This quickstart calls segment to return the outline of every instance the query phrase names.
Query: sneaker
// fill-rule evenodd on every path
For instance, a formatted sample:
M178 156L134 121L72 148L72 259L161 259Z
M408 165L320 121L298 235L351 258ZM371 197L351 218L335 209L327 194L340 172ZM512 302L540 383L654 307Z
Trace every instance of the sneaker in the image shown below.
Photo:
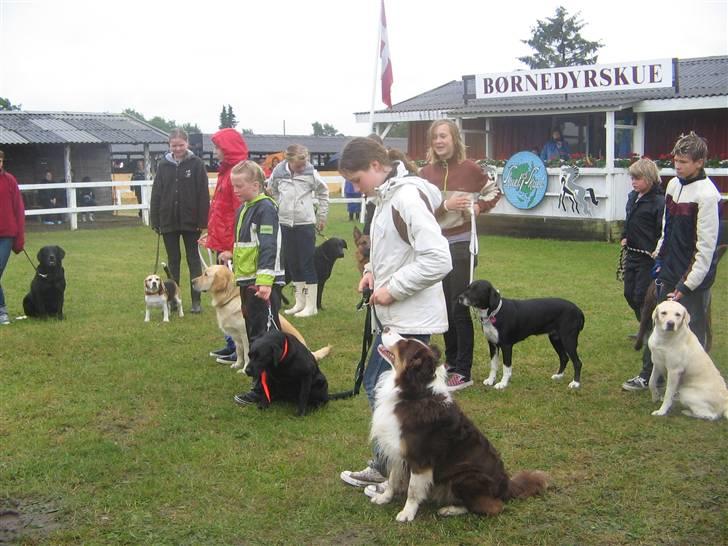
M237 362L237 357L236 352L234 352L228 355L216 358L216 362L220 364L222 364L229 365L234 363Z
M217 358L218 357L228 356L235 353L235 349L226 346L226 347L213 351L209 352L209 356Z
M195 314L199 314L202 312L201 305L200 303L194 303L191 307L190 309L190 313Z
M385 481L380 483L366 486L364 489L364 493L367 497L372 498L377 495L383 494L389 482Z
M8 314L6 313L0 312L0 325L6 325L10 324L10 320Z
M446 362L442 365L444 366L447 373L449 374L454 371L455 367L455 366L447 362Z
M256 405L260 400L259 395L252 391L248 391L250 392L235 394L234 399L235 403L239 405Z
M450 391L455 391L470 387L473 383L472 379L466 378L462 375L457 373L452 373L449 377L447 383L447 389Z
M348 484L357 487L365 487L368 485L375 485L386 481L386 478L377 470L367 466L366 468L360 471L348 471L348 470L341 472L340 476L343 481Z
M630 379L622 384L622 389L628 391L640 391L648 389L648 381L640 376L633 377L635 378Z

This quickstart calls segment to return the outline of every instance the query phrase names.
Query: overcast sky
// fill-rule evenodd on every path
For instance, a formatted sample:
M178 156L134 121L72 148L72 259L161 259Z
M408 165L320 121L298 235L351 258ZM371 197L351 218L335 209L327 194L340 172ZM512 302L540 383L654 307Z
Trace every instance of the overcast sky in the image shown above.
M149 118L157 115L183 123L196 123L205 133L217 130L222 104L231 104L241 128L249 128L258 134L282 134L284 123L288 134L311 134L311 122L330 123L345 134L364 135L369 127L355 122L353 112L369 111L371 102L380 0L302 0L234 1L98 0L0 0L0 96L33 111L117 112L131 107ZM559 3L524 0L489 2L478 0L386 0L391 55L394 73L393 102L399 102L467 74L510 71L525 67L516 58L532 52L521 40L529 38L537 20L552 16ZM598 62L605 63L678 57L685 58L728 54L728 0L654 0L568 1L560 2L571 15L579 11L584 22L583 37L604 42ZM376 109L385 108L377 97Z

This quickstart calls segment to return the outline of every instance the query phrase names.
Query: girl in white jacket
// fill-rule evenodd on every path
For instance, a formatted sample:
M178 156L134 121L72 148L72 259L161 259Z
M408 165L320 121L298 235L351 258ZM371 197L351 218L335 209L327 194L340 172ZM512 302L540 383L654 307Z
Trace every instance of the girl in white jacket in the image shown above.
M448 244L432 212L440 205L441 195L437 188L425 180L410 174L400 161L392 161L386 149L370 138L355 138L346 145L339 160L339 170L344 177L352 182L359 191L373 197L376 206L371 226L371 242L370 261L365 268L359 287L360 293L366 288L373 290L369 300L382 327L389 327L405 337L412 337L428 343L431 334L442 333L448 330L446 306L441 281L452 269ZM340 477L347 483L360 487L380 483L385 480L386 470L377 445L373 445L374 458L364 470L358 472L344 471ZM381 342L381 331L376 331L371 353L364 375L364 384L372 410L376 384L381 374L390 369L390 364L382 357L377 349Z

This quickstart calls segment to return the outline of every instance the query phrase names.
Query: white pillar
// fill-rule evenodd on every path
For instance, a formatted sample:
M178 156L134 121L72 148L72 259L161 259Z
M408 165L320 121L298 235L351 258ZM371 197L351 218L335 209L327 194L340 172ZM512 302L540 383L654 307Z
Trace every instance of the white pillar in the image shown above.
M68 185L72 182L71 155L71 148L69 143L64 146L64 175L65 181ZM66 203L69 208L76 208L77 205L76 200L76 193L74 188L66 188ZM71 230L75 230L78 228L77 219L77 214L72 212L69 216Z
M641 157L645 152L644 144L645 146L645 113L641 112L636 114L636 124L633 133L632 149L634 153L639 154Z
M485 118L485 158L492 158L492 150L491 127L491 122L490 118Z
M605 136L605 144L606 148L605 152L606 162L606 167L608 171L613 169L615 155L614 151L615 135L615 116L614 111L606 111Z
M145 226L149 226L150 221L149 216L149 207L151 190L150 186L141 186L141 190L140 194L142 199L142 205L146 206L142 210L142 219ZM149 147L149 143L144 143L144 153L145 175L146 180L151 180L151 161Z

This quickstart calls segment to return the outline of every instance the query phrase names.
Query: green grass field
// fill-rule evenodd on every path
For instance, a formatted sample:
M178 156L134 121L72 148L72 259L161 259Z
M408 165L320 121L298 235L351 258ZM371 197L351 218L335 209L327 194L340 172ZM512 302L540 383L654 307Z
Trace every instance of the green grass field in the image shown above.
M368 432L370 414L365 395L332 404L303 418L295 418L293 405L276 406L265 412L233 404L233 394L248 389L250 380L217 363L206 354L223 341L205 295L205 312L162 324L159 311L145 324L142 280L153 269L156 239L150 229L129 227L98 230L29 233L26 247L32 256L44 244L60 244L66 251L66 321L20 321L0 328L0 541L28 544L537 544L600 545L625 544L718 545L728 541L728 424L687 419L676 407L666 419L650 416L655 407L647 393L622 393L620 384L639 370L640 357L626 337L638 328L615 279L617 244L564 242L482 236L477 277L491 279L505 297L559 296L571 299L584 310L587 322L579 343L583 367L581 391L570 391L571 367L561 383L551 381L558 360L545 336L528 339L514 348L514 378L505 393L484 388L488 353L482 334L476 333L475 386L456 394L458 402L499 450L509 470L542 469L551 475L553 484L545 496L510 503L499 518L438 518L432 505L424 506L412 524L394 522L401 501L380 508L338 478L341 470L362 468L369 455ZM335 207L327 235L344 237L350 244L348 255L337 263L324 298L325 310L314 318L292 319L314 349L331 342L335 349L322 365L333 392L350 388L359 356L364 313L354 311L359 299L351 233L343 207ZM712 357L728 377L728 268L724 265L714 288L713 317L715 339ZM12 317L18 315L33 272L23 255L13 257L2 280Z

